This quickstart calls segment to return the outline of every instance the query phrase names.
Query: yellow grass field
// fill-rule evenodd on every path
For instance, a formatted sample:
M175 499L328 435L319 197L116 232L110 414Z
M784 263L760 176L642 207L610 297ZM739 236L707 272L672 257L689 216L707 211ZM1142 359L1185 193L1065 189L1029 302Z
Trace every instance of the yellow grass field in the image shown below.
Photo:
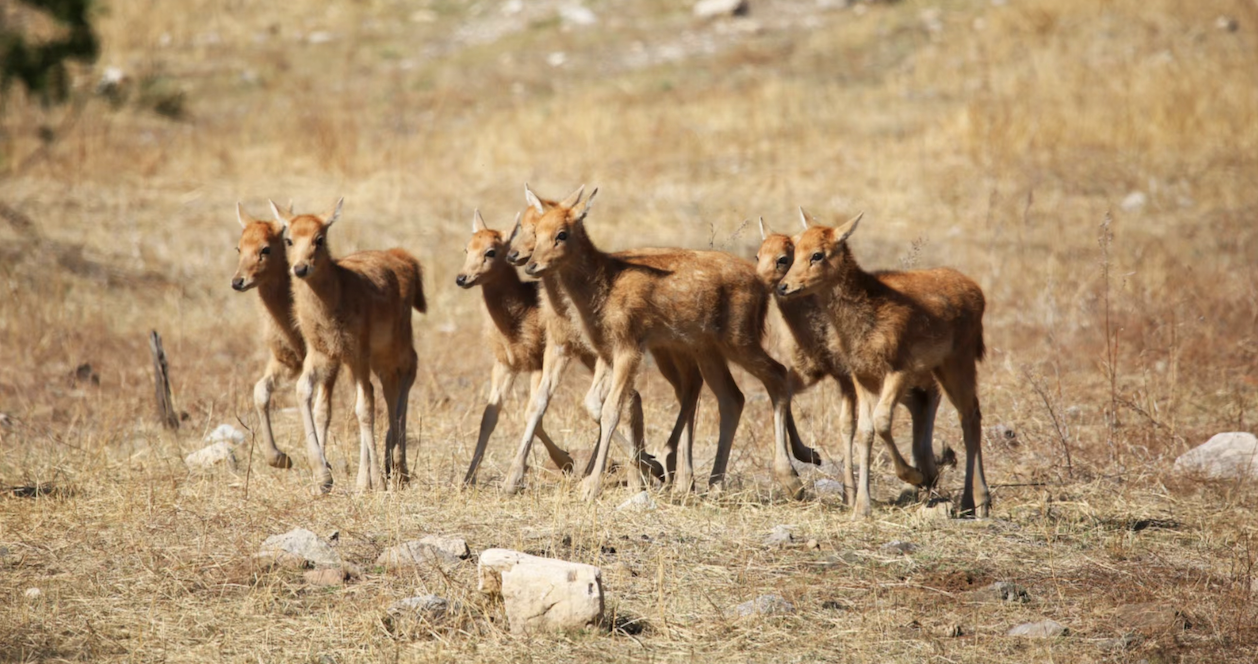
M429 661L1242 662L1258 660L1258 495L1252 482L1205 480L1171 472L1176 457L1222 431L1254 431L1258 408L1258 6L1253 0L907 0L883 3L751 0L749 17L699 20L688 2L583 0L598 20L588 26L562 17L570 2L110 0L99 7L100 61L77 74L82 110L45 109L12 91L0 120L0 570L0 661ZM631 490L611 485L594 505L579 502L574 481L544 470L537 450L524 493L510 498L497 491L523 425L524 385L509 399L476 487L459 491L486 398L491 357L480 345L481 293L455 287L474 206L500 229L524 206L523 183L556 198L584 183L601 189L588 224L601 247L710 246L751 259L758 245L757 216L780 230L795 229L799 204L830 224L866 213L851 246L866 269L955 266L985 289L987 358L980 375L993 519L931 521L881 456L874 467L874 518L857 523L836 495L788 501L770 478L772 415L762 386L737 373L748 399L723 495L655 493L655 511L616 510ZM314 497L291 388L279 390L276 439L298 464L288 472L267 467L248 441L237 448L239 470L190 473L183 461L218 424L254 428L252 390L265 362L253 295L233 292L236 200L261 217L270 198L322 213L343 195L346 208L330 239L334 252L403 246L424 262L429 315L415 317L420 373L409 402L413 483L401 492L355 495L356 429L347 379L333 397L332 494ZM501 605L477 593L475 563L397 573L373 565L384 548L430 533L464 536L474 552L499 546L599 565L616 629L513 636ZM262 568L251 560L264 538L301 526L328 537L363 574L343 586L314 586L299 570ZM546 422L564 448L588 449L598 432L579 405L589 374L571 369ZM804 439L836 456L837 388L824 383L794 400ZM183 425L173 434L157 424L147 331L162 333ZM671 388L651 369L641 379L650 448L665 440L676 412ZM431 591L462 606L442 625L406 625L387 617L395 600ZM716 403L706 390L699 411L696 469L704 479L716 448ZM792 614L742 618L731 607L769 593L792 602ZM1006 636L1012 626L1045 618L1067 626L1066 636L1044 639ZM111 65L130 77L116 103L89 93ZM962 450L956 413L944 403L935 442ZM998 580L1018 584L1027 601L983 601L980 589ZM790 526L796 542L771 548L764 541L776 525ZM961 470L945 471L941 495L960 495ZM907 450L908 416L899 410L896 435ZM60 132L41 150L39 126Z

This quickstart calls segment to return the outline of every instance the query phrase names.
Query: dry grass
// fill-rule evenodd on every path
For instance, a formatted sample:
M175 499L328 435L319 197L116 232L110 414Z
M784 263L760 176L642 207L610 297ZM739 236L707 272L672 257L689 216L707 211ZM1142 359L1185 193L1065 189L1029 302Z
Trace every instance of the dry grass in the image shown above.
M0 500L0 660L88 659L253 661L679 659L886 661L1251 661L1258 657L1253 586L1255 493L1249 484L1197 484L1169 473L1173 458L1217 431L1252 429L1258 399L1257 132L1258 5L1242 0L1209 3L1061 0L884 4L829 12L806 0L753 2L760 33L692 22L685 6L652 0L590 3L601 23L567 29L545 1L504 17L498 3L272 3L114 2L102 17L103 61L133 73L132 97L118 111L95 99L43 160L0 181L0 232L0 374L0 485L53 482L59 495ZM830 219L867 211L854 249L867 267L954 265L979 281L990 296L982 387L987 424L1012 428L1015 440L988 436L986 458L997 518L983 522L924 523L913 504L896 506L896 480L880 468L875 520L856 524L831 500L785 502L768 477L768 409L760 387L739 378L751 399L734 449L732 491L634 515L613 511L628 493L616 487L594 506L575 504L569 483L536 471L524 496L504 498L495 491L521 423L519 395L502 420L476 489L458 496L453 488L470 456L491 358L466 351L480 324L477 296L452 287L473 205L502 227L520 205L524 180L555 196L584 181L603 188L592 224L604 246L713 245L750 257L757 242L748 216L788 227L799 203ZM323 208L341 194L348 199L335 250L405 245L426 262L431 315L417 319L422 372L411 399L417 481L400 495L349 496L352 419L347 391L335 398L334 494L310 498L304 469L190 476L180 460L219 422L253 422L250 393L261 367L252 302L226 288L235 262L232 202L294 197L300 209ZM526 639L509 635L500 608L477 598L471 564L449 573L387 574L368 566L382 548L427 532L462 534L475 549L504 545L603 565L612 608L647 624L635 637L588 633ZM246 562L265 536L297 526L340 535L344 556L368 569L363 579L340 590L307 586L297 572L255 570ZM154 428L145 331L162 331L186 423L175 437ZM418 590L464 601L464 616L447 628L389 633L383 609ZM1102 647L1130 627L1114 615L1121 605L1164 601L1191 617L1189 630L1153 630L1121 652ZM570 379L548 420L568 447L585 447L596 432L577 406L582 377ZM837 417L834 388L824 385L797 399L805 437L828 445ZM60 117L11 102L4 118L9 156L30 153L34 126ZM673 418L671 390L652 375L644 379L649 441L662 441ZM794 616L737 621L725 609L769 591L796 603ZM964 592L993 580L1017 581L1031 594L1028 604L976 604ZM1003 637L1009 626L1043 616L1067 624L1072 635L1047 642ZM779 523L821 548L766 549L760 542ZM703 397L698 460L710 464L716 408ZM284 450L298 450L299 420L281 412L277 435ZM958 446L956 415L945 406L936 437ZM171 122L151 109L182 94L184 119ZM893 538L921 547L909 557L881 551ZM1238 31L1216 29L1219 14L1237 18ZM1147 197L1140 209L1120 205L1135 190ZM72 376L88 362L100 385Z

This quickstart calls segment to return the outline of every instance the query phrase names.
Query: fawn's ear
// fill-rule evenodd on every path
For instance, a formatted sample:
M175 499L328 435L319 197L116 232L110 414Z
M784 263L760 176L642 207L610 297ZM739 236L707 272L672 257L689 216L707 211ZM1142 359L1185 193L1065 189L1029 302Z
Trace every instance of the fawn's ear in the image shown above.
M810 226L817 225L815 218L801 207L799 207L800 219L803 230L807 230Z
M562 207L571 209L575 207L581 200L585 186L583 183L579 188L558 204Z
M289 214L285 215L276 204L272 200L268 199L269 204L276 221L286 228L288 225L291 218L291 209Z
M340 197L337 202L334 209L323 224L325 229L333 225L340 217L343 205L344 198Z
M527 183L525 183L525 197L527 204L534 208L539 215L545 213L544 207L538 196L532 191Z
M472 230L474 234L488 229L478 209L474 209L474 213L472 223Z
M599 190L596 187L585 201L580 213L576 217L575 221L582 224L591 209L593 200L594 200ZM585 186L583 185L575 194L578 198Z
M834 233L836 237L835 244L845 241L856 229L863 216L863 211L843 225L835 229Z
M762 240L767 240L767 238L770 233L765 223L763 216L759 217L759 227Z
M522 211L518 211L516 216L511 234L507 240L507 244L509 244L515 240L521 229Z
M256 221L252 216L243 209L242 203L238 201L236 206L237 216L239 222L242 228L247 227L249 223Z

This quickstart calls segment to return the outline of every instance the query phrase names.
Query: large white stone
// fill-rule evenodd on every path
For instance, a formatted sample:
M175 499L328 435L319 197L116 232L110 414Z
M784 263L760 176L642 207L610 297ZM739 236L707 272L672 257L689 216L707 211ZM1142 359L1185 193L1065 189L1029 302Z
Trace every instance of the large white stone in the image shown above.
M1217 434L1201 445L1176 458L1173 469L1178 472L1196 473L1215 478L1258 477L1258 437L1248 432L1232 432Z
M746 15L749 9L748 0L701 0L693 6L693 15L699 18L713 18L725 16L737 16Z
M478 569L480 589L485 592L502 595L510 629L515 633L577 629L596 624L602 619L604 601L600 569L594 566L534 556L516 551L501 549L490 549L481 553Z

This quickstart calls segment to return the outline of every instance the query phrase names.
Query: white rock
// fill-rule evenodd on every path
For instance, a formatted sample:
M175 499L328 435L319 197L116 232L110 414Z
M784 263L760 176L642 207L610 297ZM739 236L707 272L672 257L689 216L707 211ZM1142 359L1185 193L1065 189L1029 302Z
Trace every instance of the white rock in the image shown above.
M595 24L598 19L594 12L585 6L576 4L560 6L559 11L560 17L564 23L579 26L586 26Z
M725 16L743 16L749 12L749 5L748 0L701 0L693 6L693 13L695 17L707 19Z
M1134 191L1127 195L1120 204L1120 208L1126 212L1134 212L1144 208L1148 202L1148 198L1146 194L1140 191Z
M951 519L952 513L952 506L950 501L941 499L924 504L920 507L918 512L920 517L924 520L929 521L947 521Z
M235 445L243 443L246 439L245 433L228 424L221 424L205 437L205 442L225 442Z
M556 51L547 55L546 60L547 64L553 67L559 67L566 63L567 57L565 53L561 51Z
M39 599L43 594L41 589L36 587L32 587L24 590L24 596L28 599L34 600L35 599Z
M750 601L735 606L732 610L738 617L748 617L760 615L779 615L795 613L794 605L779 595L773 594L767 594Z
M645 490L643 490L625 501L617 507L617 511L633 510L638 511L648 511L656 509L656 505L649 492Z
M914 543L898 540L894 540L882 546L881 550L886 553L895 553L909 555L915 552L918 547Z
M427 535L419 539L420 543L426 544L448 555L458 559L466 559L470 557L471 553L466 541L462 538L450 536L432 535Z
M1247 432L1231 432L1217 434L1201 445L1187 452L1176 459L1173 469L1178 472L1196 473L1215 478L1258 477L1258 438Z
M237 465L232 445L226 442L219 441L189 454L184 459L187 466L192 469L207 469L222 464L234 470Z
M315 565L336 566L342 565L340 557L327 541L305 528L296 528L286 533L269 537L263 542L258 557L271 558L281 563L307 562Z
M308 43L317 45L318 44L324 44L333 40L333 36L332 33L325 31L316 31L309 34L307 38Z
M577 629L597 623L602 617L604 601L600 569L594 566L534 556L516 551L501 549L490 549L481 553L478 567L479 585L482 592L502 594L510 628L513 633Z
M1068 630L1064 625L1052 620L1047 619L1042 621L1021 624L1012 628L1008 633L1009 636L1014 636L1034 638L1050 638L1067 635Z

